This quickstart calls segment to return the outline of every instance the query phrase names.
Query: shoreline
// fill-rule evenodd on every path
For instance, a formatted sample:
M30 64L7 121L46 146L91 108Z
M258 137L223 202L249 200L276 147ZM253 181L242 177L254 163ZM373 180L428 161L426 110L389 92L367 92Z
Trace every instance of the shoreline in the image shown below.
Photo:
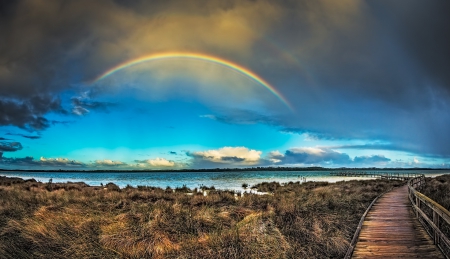
M123 188L129 185L133 187L144 186L152 186L164 189L165 187L176 188L180 188L186 186L191 189L198 188L202 186L213 186L218 189L244 192L243 183L250 186L264 182L277 182L284 184L291 182L327 182L332 183L341 181L360 180L369 180L374 178L362 176L336 176L330 175L331 171L257 171L235 172L172 172L168 173L164 172L154 173L137 172L133 173L124 173L112 171L106 172L95 172L91 173L83 172L68 172L64 173L56 172L34 172L0 171L0 175L11 177L19 177L25 179L29 179L33 178L44 183L52 179L53 183L76 182L84 182L89 185L94 186L98 186L111 182ZM423 172L428 177L434 177L444 174L450 174L450 170L428 170Z
M111 172L122 173L154 173L163 172L167 173L174 172L238 172L261 171L296 171L300 172L307 171L323 172L332 171L398 171L415 171L419 170L424 171L443 171L450 170L450 168L345 168L347 167L338 168L310 167L253 167L249 168L215 168L193 169L163 169L129 170L101 169L97 170L87 169L70 169L72 170L62 169L4 169L0 168L0 173L3 172L47 172L70 173L76 172L83 173L106 173Z

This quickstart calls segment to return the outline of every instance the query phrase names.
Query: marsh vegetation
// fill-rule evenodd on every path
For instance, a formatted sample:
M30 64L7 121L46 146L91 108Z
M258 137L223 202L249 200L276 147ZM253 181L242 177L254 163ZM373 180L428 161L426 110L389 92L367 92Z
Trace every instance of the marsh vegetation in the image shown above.
M207 196L195 190L143 187L127 187L122 189L111 183L101 187L92 187L82 183L42 183L14 178L0 177L0 258L231 258L340 258L344 255L360 218L369 204L376 196L403 183L395 181L372 180L331 183L324 182L290 183L283 185L276 183L263 183L253 187L261 191L268 191L269 195L248 194L241 197L231 192L209 188Z

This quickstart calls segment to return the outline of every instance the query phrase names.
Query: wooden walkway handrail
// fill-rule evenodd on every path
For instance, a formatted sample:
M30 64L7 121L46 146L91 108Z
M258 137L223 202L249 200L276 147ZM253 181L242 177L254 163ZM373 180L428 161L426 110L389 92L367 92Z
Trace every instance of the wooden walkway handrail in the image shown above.
M447 229L450 229L450 212L439 204L425 195L416 190L421 188L425 183L425 179L424 175L418 176L420 177L413 178L408 181L408 193L410 201L417 217L427 232L433 239L434 243L438 246L446 257L446 258L450 258L450 239L442 230L443 225L447 224ZM432 211L432 215L428 215L424 211L425 207Z
M419 174L413 173L388 172L368 171L341 171L333 172L335 171L331 172L330 173L331 176L356 177L367 177L383 179L390 180L400 180L402 181L407 180L420 176Z

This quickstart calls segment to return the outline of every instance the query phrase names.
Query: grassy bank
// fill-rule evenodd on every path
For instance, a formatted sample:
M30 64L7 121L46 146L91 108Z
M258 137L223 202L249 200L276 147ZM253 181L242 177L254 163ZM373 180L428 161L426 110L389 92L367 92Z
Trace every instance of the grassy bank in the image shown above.
M361 216L370 202L381 193L401 183L390 181L374 180L341 182L333 184L323 182L291 183L282 186L276 183L264 183L256 186L259 191L269 191L274 195L247 195L237 198L232 192L211 190L206 197L202 193L187 195L190 190L182 188L176 190L145 187L119 189L114 183L103 187L90 187L82 183L54 184L1 177L0 182L0 258L196 258L318 258L343 257Z

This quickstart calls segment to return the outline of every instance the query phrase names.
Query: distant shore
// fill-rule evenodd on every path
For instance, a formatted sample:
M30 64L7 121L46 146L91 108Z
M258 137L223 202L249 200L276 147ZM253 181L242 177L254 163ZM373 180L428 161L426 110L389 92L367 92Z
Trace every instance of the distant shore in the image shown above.
M377 168L373 167L367 168L348 168L344 167L340 168L311 167L249 167L247 168L213 168L191 169L149 169L137 170L115 169L70 169L1 169L0 167L0 172L56 172L102 172L122 172L131 173L136 172L140 173L145 172L228 172L251 171L345 171L349 170L352 171L356 170L367 171L404 171L427 170L435 171L450 170L450 168L416 168L418 167L410 168Z
M264 181L285 183L298 181L302 182L309 181L315 182L322 181L330 182L347 181L354 179L363 180L374 179L363 175L362 173L373 173L380 174L384 173L403 174L417 173L424 174L429 177L445 174L450 174L450 170L421 170L417 169L407 170L382 170L372 169L368 170L360 169L340 169L328 170L324 168L319 168L322 170L311 170L311 168L299 168L300 170L293 170L296 168L287 168L291 170L280 170L277 168L266 168L266 170L258 170L258 168L246 168L250 170L237 170L231 169L225 170L214 170L204 169L200 170L132 171L107 170L95 171L67 171L51 170L29 171L24 170L20 171L0 171L0 175L12 177L19 177L29 179L33 178L42 182L48 182L51 178L54 183L58 182L60 183L69 181L74 182L84 182L90 185L96 186L110 182L114 183L121 187L132 186L153 186L163 188L169 186L172 188L186 186L191 189L203 186L214 186L219 189L243 191L242 184L254 185ZM338 176L341 172L348 176L353 172L361 173L353 177L347 176Z

